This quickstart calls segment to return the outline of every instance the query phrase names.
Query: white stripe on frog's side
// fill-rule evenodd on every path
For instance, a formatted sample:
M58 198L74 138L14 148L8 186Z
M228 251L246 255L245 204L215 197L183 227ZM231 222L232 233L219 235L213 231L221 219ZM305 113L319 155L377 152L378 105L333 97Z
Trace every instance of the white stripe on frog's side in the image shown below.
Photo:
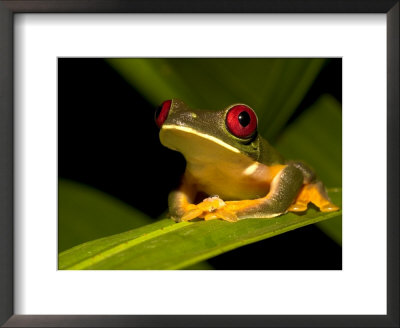
M162 128L163 129L179 130L196 135L209 140L227 149L236 153L240 153L240 151L234 147L222 141L221 140L207 134L201 133L191 128L182 126L172 125L163 125Z
M257 162L255 162L253 163L244 170L243 173L245 175L253 175L251 174L255 173L259 166L259 163Z

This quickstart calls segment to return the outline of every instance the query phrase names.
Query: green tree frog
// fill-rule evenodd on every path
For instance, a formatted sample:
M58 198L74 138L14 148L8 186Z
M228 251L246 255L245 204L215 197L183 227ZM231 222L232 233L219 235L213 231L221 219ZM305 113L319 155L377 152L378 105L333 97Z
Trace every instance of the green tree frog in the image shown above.
M188 221L198 218L206 220L220 219L232 222L248 218L272 218L288 212L302 212L307 210L308 203L312 202L323 212L337 211L339 208L331 202L321 181L317 180L313 171L303 162L285 161L270 144L257 133L257 116L251 108L244 104L234 104L218 111L190 109L183 101L175 99L164 101L155 112L155 120L160 130L159 136L162 144L171 149L182 153L186 161L186 168L180 186L169 194L168 202L170 215L177 222Z

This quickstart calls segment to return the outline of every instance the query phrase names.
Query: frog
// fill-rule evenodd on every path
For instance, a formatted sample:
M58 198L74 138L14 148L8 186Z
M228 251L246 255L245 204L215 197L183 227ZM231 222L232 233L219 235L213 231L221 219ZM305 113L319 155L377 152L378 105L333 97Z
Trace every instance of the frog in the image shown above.
M321 212L339 211L339 207L332 203L323 184L309 166L301 161L289 161L284 159L267 140L257 132L258 120L255 110L243 103L235 103L218 110L208 110L192 109L178 98L163 101L155 113L155 122L159 129L159 138L162 145L183 155L186 162L185 171L178 187L170 192L168 198L168 205L170 217L177 222L218 219L230 222L236 222L243 219L272 218L291 212L298 213L307 211L310 203L314 204Z

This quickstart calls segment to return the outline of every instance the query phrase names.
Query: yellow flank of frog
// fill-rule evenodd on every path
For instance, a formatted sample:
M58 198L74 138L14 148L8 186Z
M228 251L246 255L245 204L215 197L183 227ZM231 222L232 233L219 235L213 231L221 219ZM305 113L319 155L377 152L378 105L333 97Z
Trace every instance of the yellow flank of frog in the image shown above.
M182 153L186 160L187 165L180 187L169 194L169 209L171 217L178 222L201 218L205 220L221 219L231 222L247 218L270 218L289 212L302 212L307 210L308 203L312 203L324 212L337 211L338 207L331 203L322 182L317 180L313 171L302 162L285 161L266 140L257 133L257 116L251 108L243 104L234 104L220 111L192 110L178 99L165 101L157 110L155 116L156 123L160 129L160 141L164 146Z

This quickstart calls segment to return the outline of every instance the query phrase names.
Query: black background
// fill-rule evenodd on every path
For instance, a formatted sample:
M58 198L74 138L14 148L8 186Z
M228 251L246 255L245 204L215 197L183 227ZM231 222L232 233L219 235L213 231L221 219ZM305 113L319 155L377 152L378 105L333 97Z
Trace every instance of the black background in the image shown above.
M167 210L167 193L178 184L186 163L180 154L163 147L158 140L158 129L154 123L154 107L102 59L81 59L61 58L58 62L58 169L59 177L87 184L105 192L137 208L155 219ZM217 269L342 269L342 248L314 226L307 226L269 239L245 246L210 259L209 263ZM295 113L294 118L307 108L323 93L330 93L341 102L341 59L333 59L325 66Z

